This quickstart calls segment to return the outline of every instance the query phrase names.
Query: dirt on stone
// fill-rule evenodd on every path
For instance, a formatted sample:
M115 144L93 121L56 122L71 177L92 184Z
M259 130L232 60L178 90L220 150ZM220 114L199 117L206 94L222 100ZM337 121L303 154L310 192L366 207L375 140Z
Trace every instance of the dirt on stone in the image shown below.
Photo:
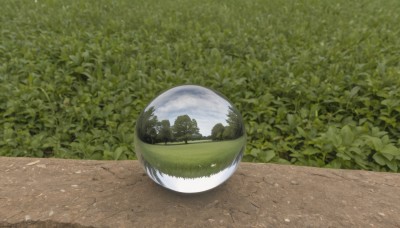
M1 224L0 227L4 227L21 228L91 228L94 226L84 226L79 224L69 223L60 223L55 221L49 220L45 220L47 221L26 221L18 223L11 224L7 223L0 223Z
M234 175L225 183L217 188L207 192L198 194L180 194L164 189L149 179L137 161L94 161L24 158L12 158L0 157L0 227L222 227L400 227L400 174L360 171L327 169L267 164L242 163Z

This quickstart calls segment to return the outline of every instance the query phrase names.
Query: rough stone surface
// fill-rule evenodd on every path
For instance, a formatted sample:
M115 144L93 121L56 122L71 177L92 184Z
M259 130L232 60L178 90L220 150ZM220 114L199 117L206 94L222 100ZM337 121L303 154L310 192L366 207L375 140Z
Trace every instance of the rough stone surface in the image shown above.
M339 170L278 165L241 163L240 168L226 183L211 191L194 195L179 194L162 188L151 181L146 175L137 161L93 161L27 158L4 158L0 159L0 227L400 227L400 174L361 171Z

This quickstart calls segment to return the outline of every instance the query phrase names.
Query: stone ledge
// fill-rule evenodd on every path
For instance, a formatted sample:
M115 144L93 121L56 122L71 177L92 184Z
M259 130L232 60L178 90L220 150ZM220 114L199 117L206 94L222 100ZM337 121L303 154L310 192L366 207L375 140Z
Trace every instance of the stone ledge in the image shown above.
M266 164L241 163L236 173L226 183L211 191L195 195L187 195L175 193L162 188L154 183L147 177L137 161L95 161L0 157L0 227L216 227L279 227L283 226L294 227L400 227L400 174L327 169Z

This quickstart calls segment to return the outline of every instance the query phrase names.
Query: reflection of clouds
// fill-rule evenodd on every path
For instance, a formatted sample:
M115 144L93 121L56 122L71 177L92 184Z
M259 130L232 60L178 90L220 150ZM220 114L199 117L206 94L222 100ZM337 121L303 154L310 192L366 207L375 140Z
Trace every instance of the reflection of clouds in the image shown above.
M198 86L189 85L187 86L182 86L171 89L157 97L155 100L150 103L148 107L155 106L155 114L158 118L158 120L169 119L172 126L177 117L181 115L189 115L189 117L196 120L201 134L205 136L211 135L211 130L215 124L220 123L226 126L226 120L230 105L229 102L211 90Z

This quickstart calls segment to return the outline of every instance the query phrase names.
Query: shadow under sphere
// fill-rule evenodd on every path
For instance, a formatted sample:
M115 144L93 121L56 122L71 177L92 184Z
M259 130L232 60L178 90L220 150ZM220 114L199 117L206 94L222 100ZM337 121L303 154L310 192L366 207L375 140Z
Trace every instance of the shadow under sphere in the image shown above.
M197 85L185 85L173 88L156 97L145 109L141 114L136 124L135 146L137 155L149 177L162 186L177 192L188 193L195 193L209 190L223 183L234 173L242 157L245 146L246 139L244 125L240 113L224 96L212 90Z

